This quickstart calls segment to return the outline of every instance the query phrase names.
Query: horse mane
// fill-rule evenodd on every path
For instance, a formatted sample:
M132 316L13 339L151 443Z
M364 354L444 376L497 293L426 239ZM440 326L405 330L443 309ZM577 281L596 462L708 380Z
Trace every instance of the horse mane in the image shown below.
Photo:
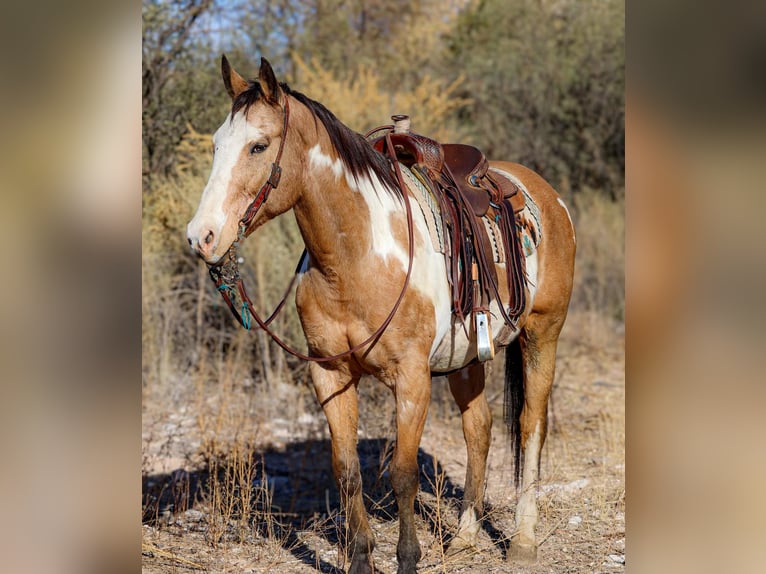
M329 110L322 104L289 87L286 83L279 83L286 96L291 96L308 108L316 120L320 121L327 132L332 143L344 165L358 184L360 177L367 177L372 171L382 183L386 191L397 197L402 197L396 176L388 159L372 147L362 135L352 130L344 124ZM246 114L249 108L261 99L267 99L258 81L250 81L248 89L239 94L232 102L231 118L242 108Z

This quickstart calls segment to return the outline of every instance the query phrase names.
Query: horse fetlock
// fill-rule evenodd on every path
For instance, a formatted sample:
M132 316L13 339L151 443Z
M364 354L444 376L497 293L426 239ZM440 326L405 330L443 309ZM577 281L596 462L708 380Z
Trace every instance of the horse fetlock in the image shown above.
M371 554L355 554L348 572L351 574L373 574L375 570L372 559Z
M409 541L400 542L397 548L397 555L398 565L397 574L415 574L417 562L420 560L422 553L418 542L416 539L413 541Z
M359 531L354 536L352 547L353 557L360 556L370 555L375 547L375 539L372 531L368 529L367 531Z
M448 553L452 553L470 548L475 546L478 538L478 533L480 529L481 523L478 518L477 511L474 507L470 506L461 514L457 532L449 544Z

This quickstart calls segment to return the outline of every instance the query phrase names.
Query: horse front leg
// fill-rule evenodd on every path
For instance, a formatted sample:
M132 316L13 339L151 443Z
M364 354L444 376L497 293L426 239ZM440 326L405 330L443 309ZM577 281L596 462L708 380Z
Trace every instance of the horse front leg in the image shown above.
M352 375L347 368L331 369L324 365L312 363L310 367L314 389L327 419L331 435L332 449L332 468L340 493L341 503L346 515L349 537L347 549L351 558L350 574L372 574L374 570L372 555L375 543L363 503L361 474L357 446L358 410L357 387L359 376Z
M414 512L414 502L419 486L419 472L417 455L430 401L431 378L428 365L419 368L410 370L397 378L394 388L396 404L396 444L390 467L392 485L397 501L399 516L399 537L397 546L398 574L412 574L416 572L416 565L422 555L416 532Z
M487 457L490 445L492 420L491 412L485 394L485 364L477 363L449 376L448 379L451 392L461 412L463 432L467 450L467 462L464 493L458 530L449 547L451 553L475 546L481 524L481 517L483 513L484 491Z

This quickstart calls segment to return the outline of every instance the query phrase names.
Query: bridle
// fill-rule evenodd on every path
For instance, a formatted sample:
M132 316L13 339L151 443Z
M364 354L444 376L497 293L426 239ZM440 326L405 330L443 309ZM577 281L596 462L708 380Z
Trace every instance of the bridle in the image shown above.
M393 319L403 299L411 278L414 255L414 231L412 212L408 194L390 137L386 135L386 149L391 158L402 194L406 210L409 243L408 248L408 265L405 280L400 293L393 307L385 320L368 338L344 352L331 356L321 357L304 354L292 348L268 327L282 309L294 285L307 256L307 249L303 251L292 279L283 296L272 313L264 321L256 312L239 273L237 251L239 242L244 239L253 220L273 189L277 188L281 178L282 170L280 163L286 139L289 122L289 97L285 95L283 131L276 158L272 164L270 175L260 189L240 220L237 238L218 263L208 265L210 276L236 319L248 331L251 326L251 318L284 350L301 359L314 362L327 362L345 358L361 350L369 345L364 355L368 354L377 343ZM238 311L236 301L240 302Z
M239 223L238 242L246 237L246 232L255 216L267 199L272 189L277 188L281 178L282 170L280 163L287 135L287 131L289 123L289 97L285 96L285 101L283 123L283 131L276 157L272 164L270 174L266 181L262 186L254 199L250 204L244 214Z

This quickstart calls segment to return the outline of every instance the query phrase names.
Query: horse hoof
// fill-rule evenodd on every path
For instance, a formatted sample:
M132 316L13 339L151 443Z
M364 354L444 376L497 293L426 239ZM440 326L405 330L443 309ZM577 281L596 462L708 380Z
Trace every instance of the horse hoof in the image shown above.
M462 553L475 547L475 543L474 543L467 539L459 536L455 536L450 542L447 548L446 553L447 556L454 556L458 554Z
M533 544L527 544L513 543L512 541L508 555L508 560L514 562L522 564L531 564L537 561L537 546Z

